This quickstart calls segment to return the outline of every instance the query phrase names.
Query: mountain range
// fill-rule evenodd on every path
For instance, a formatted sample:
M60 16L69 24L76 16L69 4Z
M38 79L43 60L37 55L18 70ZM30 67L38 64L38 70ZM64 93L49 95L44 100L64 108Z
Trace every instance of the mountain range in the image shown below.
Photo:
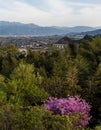
M16 35L17 36L23 35L27 36L25 35L32 36L43 36L47 35L45 36L52 35L63 35L68 34L66 35L71 34L88 34L92 32L95 32L96 30L96 33L93 34L97 34L97 31L101 34L101 29L93 28L95 27L83 26L67 27L59 27L55 26L47 27L39 26L35 24L29 23L31 24L27 24L16 22L0 21L0 36L12 36Z

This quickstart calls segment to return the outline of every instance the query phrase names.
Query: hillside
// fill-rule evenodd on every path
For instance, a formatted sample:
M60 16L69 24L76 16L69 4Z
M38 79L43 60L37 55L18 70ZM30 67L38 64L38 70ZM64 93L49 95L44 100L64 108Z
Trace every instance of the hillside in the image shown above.
M33 49L24 49L22 52L16 47L14 45L0 46L0 126L1 130L101 130L101 124L99 127L99 122L101 122L101 37L98 36L94 37L86 35L82 40L86 42L74 44L67 44L67 47L63 48L57 48L53 47L46 50L48 51L33 51ZM65 37L61 40L68 41L72 41L73 39Z
M101 29L98 29L96 30L84 32L80 33L83 35L87 35L85 34L92 35L101 35Z

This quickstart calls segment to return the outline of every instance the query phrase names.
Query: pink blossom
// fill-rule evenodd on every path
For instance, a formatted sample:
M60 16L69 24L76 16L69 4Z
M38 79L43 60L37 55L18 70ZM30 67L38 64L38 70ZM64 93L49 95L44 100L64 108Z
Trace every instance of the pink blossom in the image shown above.
M58 99L53 97L51 97L45 102L44 107L49 110L53 112L55 114L66 115L70 115L68 116L75 114L75 113L79 113L80 115L80 120L79 124L83 126L85 126L89 124L90 116L89 114L91 107L86 101L78 96L72 97L74 96L70 96L67 98L62 98Z

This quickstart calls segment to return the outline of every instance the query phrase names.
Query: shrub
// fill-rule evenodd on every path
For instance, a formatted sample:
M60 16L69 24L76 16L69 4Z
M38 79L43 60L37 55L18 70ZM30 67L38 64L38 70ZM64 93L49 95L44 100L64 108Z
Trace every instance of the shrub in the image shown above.
M79 124L77 125L85 127L87 125L88 125L90 118L91 118L89 114L91 106L84 100L78 96L72 97L73 96L69 96L68 99L64 98L59 99L51 97L47 100L43 106L47 109L51 111L55 114L66 115L70 116L70 117L76 114L76 115L80 115L78 116L79 120Z
M62 115L64 116L58 115L54 115L53 112L50 111L42 108L38 106L32 107L33 106L26 107L16 106L8 103L6 104L1 106L0 109L0 130L74 130L75 127L75 130L79 130L78 129L76 126L78 122L78 117L73 115L74 116L70 117L67 115ZM79 129L81 130L81 128Z
M95 130L101 130L101 126L96 126Z
M75 130L73 129L78 130L78 126L77 128L76 126L78 122L78 120L76 116L68 117L70 116L64 115L65 116L56 115L50 114L52 115L47 115L44 119L44 124L46 129L49 130Z
M0 103L2 103L6 101L7 100L7 96L5 92L1 90L0 91Z
M25 127L26 125L24 121L25 117L25 111L23 107L15 105L8 103L4 103L6 104L1 105L0 110L0 130L23 130L21 129L26 130L27 130Z
M47 114L51 112L49 111L48 113L48 111L43 109L39 107L26 107L16 106L12 104L7 103L7 104L1 106L0 109L0 130L46 130L43 123L43 117L45 114L49 115Z

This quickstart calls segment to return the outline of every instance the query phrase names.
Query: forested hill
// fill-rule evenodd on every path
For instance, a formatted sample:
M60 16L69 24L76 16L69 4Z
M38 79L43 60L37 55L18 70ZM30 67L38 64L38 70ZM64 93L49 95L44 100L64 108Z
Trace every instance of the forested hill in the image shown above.
M96 36L89 35L86 35L82 38L73 38L66 36L62 38L61 38L55 43L58 44L67 44L65 45L69 44L80 43L91 41L93 41L93 40Z
M75 44L67 44L67 47L61 49L54 47L49 48L47 51L42 52L38 51L34 51L31 49L27 49L27 55L18 51L20 50L13 45L4 46L0 46L0 130L100 130L101 128L101 37L99 36L94 37L91 41L87 40L89 37L85 36L86 41Z

